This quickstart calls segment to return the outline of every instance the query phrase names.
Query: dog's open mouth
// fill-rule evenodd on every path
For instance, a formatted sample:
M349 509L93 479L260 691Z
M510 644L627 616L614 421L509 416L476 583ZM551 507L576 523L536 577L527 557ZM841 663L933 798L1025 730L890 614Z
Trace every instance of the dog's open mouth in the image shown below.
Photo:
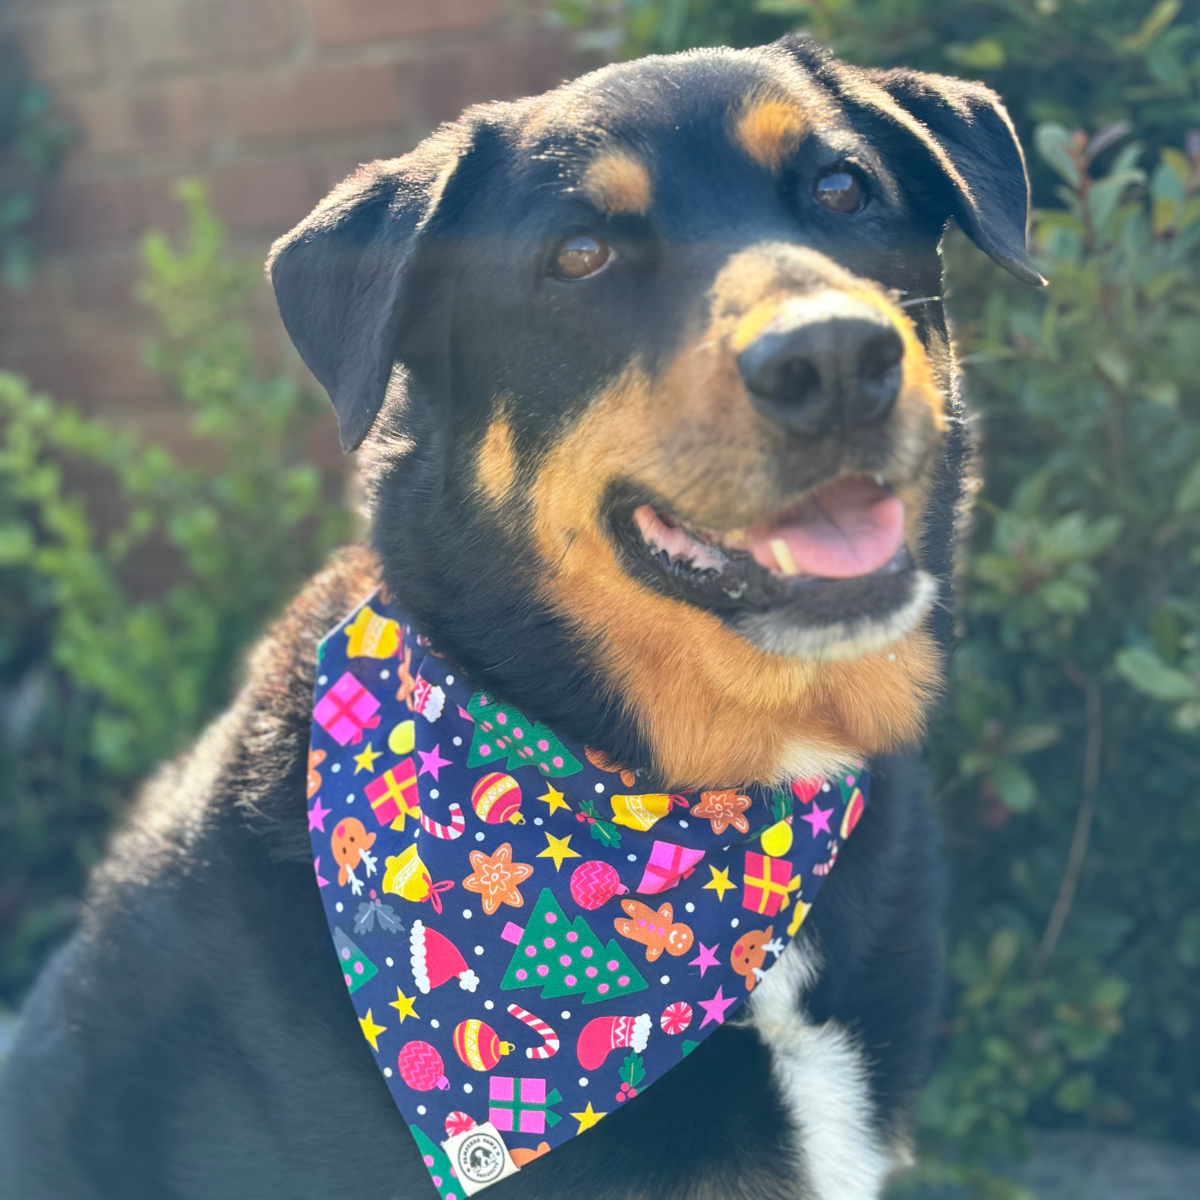
M660 591L720 614L759 641L788 630L827 631L804 645L840 640L834 631L862 630L866 625L882 623L894 629L896 615L905 614L900 623L906 628L929 607L931 582L918 570L905 540L905 505L879 476L847 473L818 486L772 518L740 530L722 532L685 522L629 485L614 489L608 505L614 533L629 571ZM778 644L794 644L789 636ZM761 621L769 616L769 630Z
M688 527L648 505L640 505L633 513L634 522L652 556L667 555L667 566L682 566L695 571L719 571L746 554L760 567L781 579L848 579L868 575L889 565L903 546L904 504L887 490L881 479L852 475L840 477L812 492L785 514L743 530L722 534Z

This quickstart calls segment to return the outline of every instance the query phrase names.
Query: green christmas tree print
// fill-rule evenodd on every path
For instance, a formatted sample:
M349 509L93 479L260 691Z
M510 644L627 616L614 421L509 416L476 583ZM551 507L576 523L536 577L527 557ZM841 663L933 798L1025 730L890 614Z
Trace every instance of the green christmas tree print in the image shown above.
M542 986L541 999L580 995L584 1004L614 999L646 989L647 983L615 940L602 945L582 916L570 923L549 888L544 888L541 893L502 981L501 989L508 990Z
M463 1189L457 1180L451 1173L451 1165L448 1157L442 1149L437 1145L416 1125L410 1125L410 1129L417 1144L425 1166L430 1173L435 1186L443 1200L465 1200Z
M467 711L474 722L474 732L467 765L473 767L491 765L511 771L523 766L536 766L545 777L559 778L575 774L582 770L582 765L546 726L527 720L519 710L487 693L477 691L468 702Z
M352 993L376 975L378 969L362 952L356 944L339 928L335 927L333 931L333 939L338 959L348 991Z

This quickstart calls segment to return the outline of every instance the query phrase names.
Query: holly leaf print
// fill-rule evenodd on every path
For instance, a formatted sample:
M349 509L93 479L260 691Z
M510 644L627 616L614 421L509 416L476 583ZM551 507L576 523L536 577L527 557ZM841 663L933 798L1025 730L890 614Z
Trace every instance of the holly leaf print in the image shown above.
M582 800L580 804L580 818L588 821L591 837L606 846L614 848L619 848L621 844L621 833L613 823L599 816L593 802L589 800Z
M644 1062L640 1054L634 1052L625 1058L618 1077L631 1088L636 1088L645 1077Z

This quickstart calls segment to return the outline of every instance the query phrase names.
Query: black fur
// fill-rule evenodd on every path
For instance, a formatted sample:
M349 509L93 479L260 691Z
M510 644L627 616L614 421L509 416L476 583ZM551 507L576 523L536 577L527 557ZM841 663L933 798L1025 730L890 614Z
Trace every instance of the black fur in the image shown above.
M597 658L536 596L538 560L521 534L488 513L472 489L474 455L500 396L521 397L512 425L523 470L636 353L652 370L676 351L717 268L736 249L769 238L807 243L854 272L917 297L941 292L937 240L952 215L991 256L1029 278L1021 154L993 97L973 84L852 70L801 41L759 51L659 58L609 71L544 98L475 110L406 159L364 168L279 247L271 266L282 313L299 350L332 397L347 448L371 434L365 465L374 508L373 541L385 581L427 633L468 672L530 713L634 766L650 759L629 712L600 685ZM84 922L32 991L0 1088L0 1196L34 1200L227 1200L432 1197L431 1185L361 1036L334 957L312 873L304 816L305 760L317 642L369 589L377 567L365 551L349 551L312 582L253 656L240 697L191 753L153 780L92 883ZM940 998L938 842L912 759L878 760L871 807L822 893L805 933L824 963L818 985L795 1003L815 1023L835 1019L856 1034L867 1056L881 1138L899 1138L930 1062ZM596 1127L487 1193L490 1198L747 1196L767 1200L802 1195L803 1175L789 1148L793 1131L756 1031L730 1025L711 1035L685 1062ZM721 114L758 82L783 79L805 88L806 102L839 107L898 180L899 200L850 234L834 222L798 221L795 208L731 149ZM568 162L594 145L599 133L652 155L663 183L655 232L637 219L613 218L608 233L640 269L585 292L547 292L537 248L581 216L580 200L557 187ZM947 579L963 447L952 434L924 543L928 561ZM944 317L936 301L912 310L922 337L945 341ZM538 153L519 150L536 126Z

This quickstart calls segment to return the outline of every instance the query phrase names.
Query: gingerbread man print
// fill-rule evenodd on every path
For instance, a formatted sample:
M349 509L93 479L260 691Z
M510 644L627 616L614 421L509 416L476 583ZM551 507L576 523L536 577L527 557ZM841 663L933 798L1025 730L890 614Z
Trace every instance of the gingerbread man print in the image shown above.
M769 926L764 930L748 930L736 942L731 953L731 965L733 970L744 977L747 991L752 991L765 974L763 967L768 951L777 959L784 949L781 939L773 939L773 926Z
M685 954L691 949L694 938L693 930L686 924L673 922L673 906L666 902L656 911L636 900L624 900L621 905L628 917L614 919L614 927L618 934L646 946L646 961L655 962L664 951L673 956Z
M362 865L368 878L376 872L376 857L368 852L376 840L376 834L367 832L361 821L354 818L347 818L338 822L331 837L331 848L335 861L339 864L338 883L344 887L349 880L353 896L359 896L362 891L362 883L355 873L355 868Z

